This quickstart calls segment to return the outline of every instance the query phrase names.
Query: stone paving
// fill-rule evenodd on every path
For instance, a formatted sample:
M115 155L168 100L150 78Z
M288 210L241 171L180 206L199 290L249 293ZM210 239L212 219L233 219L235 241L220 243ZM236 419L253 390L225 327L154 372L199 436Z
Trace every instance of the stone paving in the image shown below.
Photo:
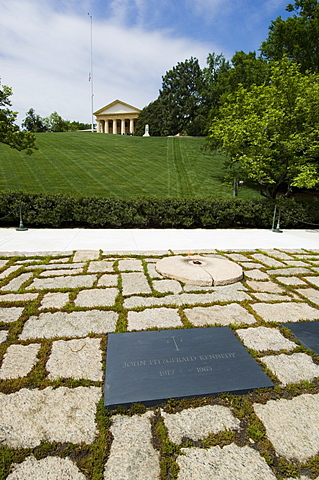
M0 360L0 477L9 479L110 480L287 480L298 477L304 480L319 479L319 356L302 346L280 323L319 320L319 250L273 250L192 252L198 255L213 255L234 261L244 269L244 280L228 286L200 287L161 277L154 265L165 253L146 252L138 255L110 255L101 251L51 252L47 254L0 255ZM170 400L159 406L147 409L141 405L107 412L103 405L103 383L108 333L177 328L213 327L228 325L273 381L275 388L237 396L226 394L202 399ZM181 255L188 252L170 252Z

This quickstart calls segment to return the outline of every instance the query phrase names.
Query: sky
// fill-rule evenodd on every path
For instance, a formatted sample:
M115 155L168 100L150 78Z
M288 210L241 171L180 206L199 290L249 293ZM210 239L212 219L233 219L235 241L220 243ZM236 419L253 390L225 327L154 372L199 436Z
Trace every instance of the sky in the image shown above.
M157 98L162 84L162 76L176 64L192 57L197 58L203 68L209 53L223 54L229 60L236 51L257 51L268 35L268 26L279 16L287 18L286 6L289 0L0 0L0 82L13 88L12 109L19 112L17 121L21 123L30 107L43 118L54 112L71 121L91 122L93 86L93 106L94 112L117 99L141 109Z

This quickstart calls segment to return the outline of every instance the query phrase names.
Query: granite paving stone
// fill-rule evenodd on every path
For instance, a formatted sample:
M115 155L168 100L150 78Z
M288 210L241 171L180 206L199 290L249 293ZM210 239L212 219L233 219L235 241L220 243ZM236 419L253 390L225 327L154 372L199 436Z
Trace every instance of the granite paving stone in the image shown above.
M73 262L85 262L89 260L95 260L99 258L100 254L101 253L97 250L79 250L77 251L76 251L73 258Z
M97 387L80 387L75 388L60 387L55 389L48 387L42 390L23 388L14 393L8 394L0 393L0 441L5 445L15 448L33 448L39 445L42 440L50 442L93 443L98 432L95 420L96 407L101 397L101 389Z
M208 449L198 448L181 448L183 455L177 456L177 462L180 469L177 478L179 480L250 480L276 480L276 476L272 472L265 460L257 451L247 446L240 447L233 443L222 447L216 446Z
M0 330L0 343L2 343L6 341L7 340L8 332L7 330Z
M62 269L56 269L58 270L53 269L51 270L46 270L40 273L40 277L46 277L61 276L66 275L66 271ZM69 276L70 275L77 275L84 272L82 268L79 269L73 269L67 272Z
M266 293L259 293L251 292L251 296L252 294L257 300L265 302L291 301L292 299L293 298L289 296L288 291L286 294L282 295L278 294Z
M114 272L113 261L101 260L99 261L94 261L90 262L88 269L89 274L90 273L95 273L106 272L110 273Z
M3 307L5 308L0 308L0 322L7 323L11 323L17 321L20 317L24 309L24 307L13 307L7 308Z
M5 278L14 272L20 269L21 267L21 265L14 265L9 267L2 272L0 274L0 280L4 279Z
M250 348L261 352L269 350L277 351L284 350L294 350L297 346L297 344L289 340L282 335L278 330L274 328L262 327L255 327L257 328L238 329L236 332L247 348Z
M152 297L132 297L124 300L124 307L130 309L138 307L160 306L169 305L173 305L180 306L189 304L191 305L211 303L219 301L223 302L251 300L250 298L245 292L237 291L221 290L226 287L219 287L220 291L215 291L211 293L198 294L184 293L177 295L169 295L160 298Z
M278 259L286 261L287 260L293 260L294 258L286 253L275 249L271 250L272 249L267 249L266 252L269 255Z
M8 260L6 260L0 259L0 269L4 267L8 262Z
M290 275L306 275L310 273L310 270L305 268L299 267L289 267L285 268L280 268L271 270L267 270L267 273L271 275Z
M167 308L156 308L152 309L146 309L141 312L128 312L128 331L137 330L143 330L156 327L163 328L181 327L183 324L178 313L177 309Z
M226 255L232 260L236 262L246 262L250 259L248 257L242 254L236 253L227 253Z
M80 291L76 298L74 302L75 306L84 307L111 306L114 305L116 297L118 294L118 290L115 288L98 288L96 289L84 290Z
M164 277L161 274L156 271L155 264L153 263L148 263L147 266L148 275L153 279L160 279ZM157 258L156 263L158 260Z
M59 309L63 308L68 302L69 300L69 294L67 293L57 292L55 293L49 293L45 294L42 300L39 308L42 309L56 308Z
M303 280L298 277L293 277L295 276L289 277L285 277L277 276L276 279L280 282L286 285L297 286L302 285L306 285L306 284Z
M102 286L106 287L115 286L115 288L118 284L118 275L112 274L103 274L98 281L98 286Z
M0 295L0 302L28 302L32 300L34 300L38 297L38 293L29 293L17 294L11 293L13 294L6 294Z
M16 291L20 289L24 283L30 279L33 275L32 273L23 273L13 279L7 284L5 286L1 287L1 291Z
M206 437L211 433L217 434L218 433L227 430L238 430L240 426L240 422L233 414L229 408L217 405L209 405L201 407L185 409L178 413L170 414L162 410L161 415L168 430L169 439L176 444L180 444L184 436L195 441Z
M274 304L260 303L252 304L252 307L256 312L259 315L267 322L297 322L301 320L319 320L319 310L310 306L306 303L288 302L283 302Z
M34 289L38 290L51 289L58 289L65 288L70 289L82 287L92 287L97 278L96 275L79 275L73 276L65 275L67 276L52 278L38 278L34 279L32 283L26 288L27 290Z
M304 277L304 279L316 286L319 287L319 277L317 276L307 276L309 277Z
M312 357L304 353L295 353L291 355L279 354L281 355L261 357L261 359L267 366L277 377L280 381L282 385L286 385L290 383L299 383L300 381L311 380L319 376L319 365L317 365L313 362Z
M54 264L55 263L64 263L69 262L70 258L71 257L64 257L62 258L58 258L52 259L51 258L50 263Z
M319 290L312 288L308 288L304 289L305 288L296 290L297 293L303 297L304 297L311 301L311 302L316 304L319 305Z
M269 280L269 275L264 272L257 269L255 267L251 270L248 270L244 272L245 277L247 277L256 280Z
M265 266L259 263L258 263L251 261L247 261L245 262L239 262L242 267L248 270L254 269L258 269L265 268ZM268 276L265 278L269 278ZM245 272L244 272L245 274L247 273Z
M254 254L252 255L251 255L253 259L258 261L269 267L281 267L286 265L284 263L266 255L262 254Z
M19 345L14 344L9 346L5 354L0 371L0 379L10 379L23 377L29 374L29 373L37 361L37 355L41 347L41 344Z
M135 259L123 259L118 262L118 266L119 270L123 272L126 271L132 271L143 272L143 266L141 260Z
M152 441L151 425L150 420L152 415L151 411L139 416L135 415L131 417L122 415L117 415L112 418L112 424L110 429L113 436L113 440L109 457L106 464L104 474L104 480L113 480L117 479L126 480L160 480L159 452L153 448Z
M247 285L253 290L258 291L256 292L277 293L282 293L286 290L285 289L274 282L269 280L267 281L263 281L263 282L251 280L247 280Z
M266 427L266 432L267 436L272 443L277 453L290 460L296 459L300 462L305 462L313 456L318 454L319 448L319 394L303 394L291 399L286 399L270 400L265 404L254 403L254 409L256 414Z
M25 459L22 463L13 465L13 472L8 475L7 480L52 480L87 480L85 476L78 468L68 457L64 458L50 456L37 460L33 455Z
M224 305L225 306L216 305L209 307L194 307L190 309L185 309L184 312L189 321L195 326L201 326L219 324L219 325L240 324L252 324L256 322L256 320L253 315L249 313L245 308L235 303Z
M302 267L309 266L309 264L301 260L291 260L289 261L285 261L286 264L290 266L297 267Z
M161 293L165 293L172 292L173 294L177 294L181 292L182 290L181 284L178 281L174 280L157 280L153 281L153 288L157 291Z
M151 289L148 283L146 276L142 273L122 273L121 276L122 277L123 295L126 296L138 294L147 294L151 293Z
M100 334L114 332L118 316L115 312L109 311L90 310L88 311L61 312L49 313L51 312L42 313L38 316L31 316L26 322L20 335L20 340L24 340L36 338L74 337L84 337L91 333Z
M102 352L100 349L100 339L92 338L82 338L84 339L60 340L53 342L52 349L49 359L46 365L46 369L48 370L50 379L68 378L79 379L85 379L95 381L102 381L103 374L102 371Z
M60 270L64 270L68 273L69 270L76 270L81 269L86 265L85 262L78 262L76 263L61 263L34 265L27 266L26 265L25 270L31 270L40 269L45 271L50 270L55 270L59 269Z

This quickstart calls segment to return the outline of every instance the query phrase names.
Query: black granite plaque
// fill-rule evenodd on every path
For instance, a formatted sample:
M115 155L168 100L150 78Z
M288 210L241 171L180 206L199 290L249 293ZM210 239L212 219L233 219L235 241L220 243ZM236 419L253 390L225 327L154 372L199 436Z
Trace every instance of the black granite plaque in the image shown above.
M129 406L133 403L142 403L147 406L153 406L171 398L175 399L208 396L223 392L236 393L245 393L254 389L274 386L270 380L233 333L228 327L213 327L209 328L186 329L110 334L108 338L104 403L110 410L120 405Z
M281 324L285 327L291 330L295 337L307 348L313 351L319 355L319 321L310 321L308 322L291 323L287 323Z

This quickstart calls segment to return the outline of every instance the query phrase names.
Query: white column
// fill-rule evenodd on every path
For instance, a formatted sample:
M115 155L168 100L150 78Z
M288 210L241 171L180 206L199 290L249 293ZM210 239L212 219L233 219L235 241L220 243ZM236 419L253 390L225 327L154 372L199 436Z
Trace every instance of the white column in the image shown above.
M117 120L113 120L113 134L117 134Z
M101 123L98 119L97 124L97 133L101 133Z
M134 119L130 119L130 133L134 134Z
M109 120L105 120L105 127L104 131L105 133L109 133Z
M121 133L122 135L125 134L125 119L122 119L121 122Z

